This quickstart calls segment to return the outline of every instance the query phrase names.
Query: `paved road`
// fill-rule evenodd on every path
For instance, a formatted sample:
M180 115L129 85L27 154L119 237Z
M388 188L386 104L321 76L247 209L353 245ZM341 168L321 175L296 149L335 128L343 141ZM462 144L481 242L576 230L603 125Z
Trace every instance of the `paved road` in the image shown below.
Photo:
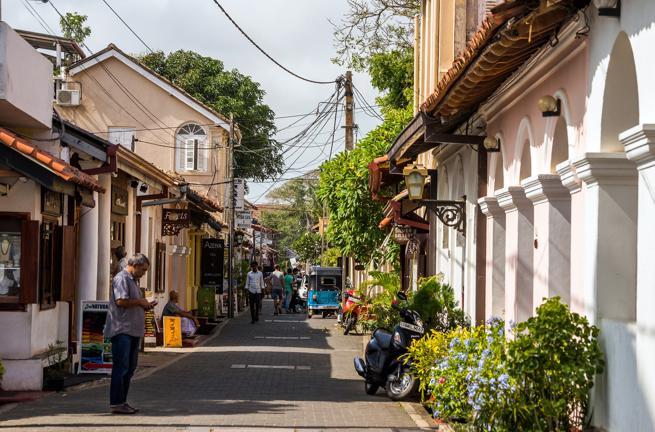
M315 317L307 321L304 315L273 316L272 301L264 301L264 312L259 323L252 325L248 313L229 322L218 335L188 355L148 376L134 381L130 390L129 403L142 411L134 416L109 415L108 398L108 385L46 397L36 402L23 404L0 415L0 430L109 431L149 431L153 430L184 431L273 430L277 432L298 430L345 431L400 431L419 430L399 404L389 400L381 389L375 397L364 394L363 382L353 369L352 358L362 351L362 337L357 335L344 336L337 329L335 319Z

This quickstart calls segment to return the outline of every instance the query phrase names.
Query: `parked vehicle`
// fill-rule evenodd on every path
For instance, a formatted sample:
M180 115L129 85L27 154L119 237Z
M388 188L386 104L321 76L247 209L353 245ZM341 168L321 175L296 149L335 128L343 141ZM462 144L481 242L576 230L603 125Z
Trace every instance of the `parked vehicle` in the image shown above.
M302 281L299 289L298 290L298 296L300 300L303 307L306 308L307 306L308 295L309 289L309 275L306 274L302 276Z
M342 321L344 328L344 335L348 335L351 330L355 330L360 316L363 312L363 302L361 298L355 296L356 291L348 291L343 307L343 316Z
M388 396L395 401L405 400L417 390L419 383L411 370L412 358L401 358L407 351L413 340L421 338L424 334L423 321L417 312L395 304L391 306L400 313L402 320L391 333L388 329L378 328L373 332L371 339L366 346L364 361L356 356L353 362L356 370L365 380L365 392L371 395L375 394L380 387L384 387ZM407 298L404 293L398 292L398 298L406 303Z
M335 315L339 312L340 305L337 299L337 294L341 291L342 281L342 271L341 267L311 267L309 277L309 287L307 305L307 317L310 318L314 315L320 313L324 318L330 315Z

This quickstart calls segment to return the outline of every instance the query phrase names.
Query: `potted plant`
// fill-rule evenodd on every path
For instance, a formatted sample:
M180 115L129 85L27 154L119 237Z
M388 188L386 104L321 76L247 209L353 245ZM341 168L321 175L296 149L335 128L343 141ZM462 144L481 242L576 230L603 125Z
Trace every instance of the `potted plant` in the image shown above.
M66 368L69 362L65 360L65 349L63 346L64 341L58 340L53 344L49 344L45 356L47 366L46 369L46 384L49 390L56 391L61 391L64 387Z

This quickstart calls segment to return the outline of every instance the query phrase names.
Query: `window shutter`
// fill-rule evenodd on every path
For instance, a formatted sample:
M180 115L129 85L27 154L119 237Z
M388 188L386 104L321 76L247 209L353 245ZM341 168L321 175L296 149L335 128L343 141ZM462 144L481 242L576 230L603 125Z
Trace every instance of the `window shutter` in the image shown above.
M75 289L76 267L75 256L76 258L76 239L75 228L72 226L65 226L60 227L62 231L61 252L61 301L75 301Z
M19 302L25 304L33 304L38 303L39 245L40 234L39 221L25 220L22 223L21 256L20 285Z
M175 143L175 163L176 171L179 172L185 171L185 142L176 138Z
M208 155L209 153L205 140L197 140L198 144L198 162L197 166L199 171L206 172L207 170Z
M194 164L195 160L194 155L195 151L194 140L192 139L187 139L186 142L185 165L185 170L190 171L194 170Z

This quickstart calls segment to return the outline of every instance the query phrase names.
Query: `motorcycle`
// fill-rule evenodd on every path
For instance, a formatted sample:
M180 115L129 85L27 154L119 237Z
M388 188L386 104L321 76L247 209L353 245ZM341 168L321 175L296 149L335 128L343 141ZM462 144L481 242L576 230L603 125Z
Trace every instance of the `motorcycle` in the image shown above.
M424 334L423 322L419 314L415 311L394 304L391 306L401 314L402 321L394 328L393 332L383 328L377 328L373 333L366 347L364 360L355 356L354 365L357 373L365 379L365 392L370 395L375 394L380 387L384 387L389 398L395 401L405 400L417 390L419 383L412 371L412 359L403 357L413 340L422 338ZM407 298L404 293L398 292L398 298L406 303Z
M357 324L359 317L362 312L362 299L354 296L355 291L348 291L344 304L343 309L343 316L342 320L344 328L344 335L348 335L351 330L356 329Z

